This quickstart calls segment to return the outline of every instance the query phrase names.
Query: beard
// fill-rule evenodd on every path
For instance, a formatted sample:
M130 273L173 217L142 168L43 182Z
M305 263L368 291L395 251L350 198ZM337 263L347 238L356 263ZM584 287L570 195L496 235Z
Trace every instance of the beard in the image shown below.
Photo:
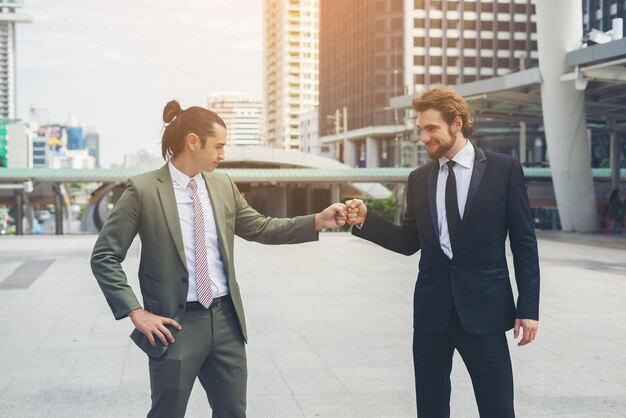
M457 139L450 128L448 128L448 142L444 143L439 142L439 147L435 150L431 152L427 147L427 153L429 157L433 160L437 160L444 156L455 144Z

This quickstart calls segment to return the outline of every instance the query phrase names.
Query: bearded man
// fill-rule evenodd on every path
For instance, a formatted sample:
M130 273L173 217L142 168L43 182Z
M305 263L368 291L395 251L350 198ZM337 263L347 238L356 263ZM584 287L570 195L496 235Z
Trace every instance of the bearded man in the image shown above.
M408 179L406 211L401 225L394 225L368 209L360 199L348 200L348 223L355 225L353 234L397 253L411 255L421 249L419 270L414 293L414 322L413 353L418 417L435 418L450 416L451 369L454 350L458 350L470 374L479 411L481 417L507 418L514 417L514 396L512 366L505 332L513 328L516 339L522 331L521 347L533 341L538 330L539 290L540 276L536 240L521 163L511 156L484 151L470 142L473 126L466 101L451 88L439 86L429 90L413 101L413 108L418 114L417 129L432 161L412 172ZM507 263L505 245L508 235L513 256L518 297L514 299Z

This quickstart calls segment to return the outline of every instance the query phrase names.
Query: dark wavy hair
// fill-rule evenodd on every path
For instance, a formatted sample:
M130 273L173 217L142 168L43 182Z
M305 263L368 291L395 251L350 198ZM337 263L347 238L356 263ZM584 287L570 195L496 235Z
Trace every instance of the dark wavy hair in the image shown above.
M473 122L470 118L469 109L467 103L464 98L453 89L449 87L440 85L436 85L426 91L419 97L414 99L412 103L412 108L417 112L421 112L430 109L434 109L439 111L448 125L451 126L456 116L460 117L463 124L462 131L464 138L469 138L473 132Z
M171 100L166 105L163 112L163 120L166 124L163 132L161 144L163 158L167 159L180 153L184 148L185 139L189 133L194 133L200 138L201 148L204 148L207 138L215 135L214 126L216 123L225 128L227 127L221 117L214 112L205 108L193 106L183 110L177 100Z

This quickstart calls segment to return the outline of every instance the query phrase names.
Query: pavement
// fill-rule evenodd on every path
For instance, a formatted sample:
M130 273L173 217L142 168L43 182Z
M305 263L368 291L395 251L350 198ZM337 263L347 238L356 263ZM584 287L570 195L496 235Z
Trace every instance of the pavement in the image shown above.
M409 257L395 254L344 233L326 233L320 235L320 242L288 246L268 246L236 240L236 267L249 327L248 362L248 417L416 417L411 352L412 328L412 298L419 254ZM0 237L0 416L4 418L41 417L145 417L150 405L147 357L127 338L133 327L129 319L115 321L91 273L88 260L95 235ZM542 280L541 323L536 342L520 348L508 332L515 378L517 417L626 417L626 237L539 232ZM471 382L460 356L455 355L452 377L451 417L478 417ZM187 417L207 417L210 410L201 386L196 384L188 408ZM136 290L139 245L136 240L123 264Z

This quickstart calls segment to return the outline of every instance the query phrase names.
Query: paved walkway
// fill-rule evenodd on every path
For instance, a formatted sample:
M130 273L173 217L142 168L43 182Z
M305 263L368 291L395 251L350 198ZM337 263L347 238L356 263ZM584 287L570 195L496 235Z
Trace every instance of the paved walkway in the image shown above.
M273 247L237 240L237 268L249 326L249 417L415 417L411 352L412 296L419 255L405 258L343 233L324 233L318 243ZM88 260L95 236L0 237L0 417L144 417L150 404L147 359L128 338L132 325L128 319L115 322L90 271ZM541 326L537 341L520 349L510 337L516 384L516 406L519 417L626 417L626 238L540 233L542 280ZM452 417L478 417L470 381L461 359L457 355L453 370ZM198 383L190 401L187 417L209 417L207 402ZM134 244L124 264L133 282L138 265L138 245Z

